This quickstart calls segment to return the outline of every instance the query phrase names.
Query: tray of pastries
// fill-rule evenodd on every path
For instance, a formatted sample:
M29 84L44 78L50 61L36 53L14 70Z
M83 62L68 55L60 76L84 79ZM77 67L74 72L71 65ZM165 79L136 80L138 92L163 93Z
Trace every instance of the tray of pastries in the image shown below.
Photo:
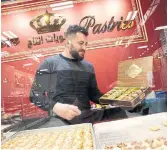
M96 142L99 149L122 150L167 150L167 112L162 112L164 113L159 113L150 115L137 117L133 117L128 119L117 120L117 121L104 122L93 125L94 129L96 138Z
M154 138L149 138L142 141L135 141L124 143L126 142L122 142L115 145L106 145L104 149L113 150L166 150L167 148L167 135L166 137L164 136L160 137Z
M2 142L1 147L2 150L17 150L15 149L23 150L30 149L37 150L42 149L51 150L70 149L87 149L92 150L90 149L95 149L95 142L93 133L92 126L91 124L85 124L87 123L80 125L74 125L59 127L48 128L42 129L29 130L20 132L9 138L9 139Z
M110 104L115 106L130 107L134 107L142 101L151 91L152 90L148 87L114 87L114 88L105 94L100 98L100 103L103 104Z

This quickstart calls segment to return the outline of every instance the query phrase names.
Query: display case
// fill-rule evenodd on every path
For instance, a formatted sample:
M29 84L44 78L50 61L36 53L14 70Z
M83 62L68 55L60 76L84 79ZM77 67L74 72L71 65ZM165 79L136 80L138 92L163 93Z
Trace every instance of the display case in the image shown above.
M11 149L71 149L93 149L128 150L144 149L155 150L167 150L167 113L160 113L153 115L138 117L116 121L98 123L93 125L89 124L84 124L74 125L59 127L47 128L32 130L23 131L15 134L7 139L2 141L2 150Z

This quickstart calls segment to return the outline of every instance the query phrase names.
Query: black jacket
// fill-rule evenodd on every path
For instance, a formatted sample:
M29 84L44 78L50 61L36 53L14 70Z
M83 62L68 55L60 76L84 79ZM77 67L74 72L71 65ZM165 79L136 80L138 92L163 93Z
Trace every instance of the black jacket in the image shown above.
M37 71L35 77L30 93L30 101L36 105L40 108L44 110L48 110L53 108L54 104L58 102L62 103L71 104L78 106L80 110L85 110L90 108L90 100L96 103L99 103L99 99L102 95L98 88L96 80L93 65L84 60L82 61L76 61L72 59L67 58L60 54L59 55L53 56L46 59L42 62Z

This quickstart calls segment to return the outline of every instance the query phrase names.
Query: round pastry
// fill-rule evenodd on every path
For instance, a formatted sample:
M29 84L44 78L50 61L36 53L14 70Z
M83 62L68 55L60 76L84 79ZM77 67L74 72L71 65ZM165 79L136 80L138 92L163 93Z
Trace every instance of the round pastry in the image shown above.
M116 145L118 146L116 147L123 148L127 147L127 144L124 143L120 143Z
M115 87L112 89L119 90L119 87Z
M156 131L160 130L160 127L156 126L153 126L148 129L151 131Z
M130 101L134 99L132 96L128 96L128 99L126 100Z
M165 121L163 121L163 124L166 128L167 126L167 120Z
M140 89L143 91L148 87L141 87Z
M138 96L138 94L134 93L136 94L131 94L132 97L137 98Z
M111 145L112 146L105 146L105 149L113 149L115 147Z
M167 141L166 142L165 140L164 145L167 146Z
M128 101L129 100L129 96L125 96L122 100L124 100Z
M139 95L142 93L143 93L142 90L138 90L134 92Z

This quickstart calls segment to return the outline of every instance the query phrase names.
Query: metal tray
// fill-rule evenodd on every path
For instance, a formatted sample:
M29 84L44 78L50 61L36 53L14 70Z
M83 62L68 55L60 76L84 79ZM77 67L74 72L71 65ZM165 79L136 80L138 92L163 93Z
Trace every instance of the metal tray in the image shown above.
M103 104L110 104L114 106L124 107L127 108L125 107L129 108L133 108L135 107L142 102L145 98L151 91L152 90L148 87L139 95L137 95L139 96L130 101L124 100L109 99L106 99L102 96L100 99L100 103Z
M165 127L162 123L167 120L167 112L165 112L163 113L155 114L151 115L138 117L121 120L108 122L102 123L98 123L94 125L93 126L95 133L97 145L98 149L105 149L103 148L107 145L113 145L118 144L122 142L129 143L127 142L137 141L141 141L146 139L155 138L162 136L163 136L167 138L167 127ZM149 128L151 127L155 127L155 126L160 128L160 130L158 131L150 131Z
M66 129L71 129L83 127L87 126L90 127L92 134L93 145L93 149L96 149L96 145L94 132L92 126L92 124L90 123L85 123L83 124L71 125L59 127L44 128L41 129L27 130L16 133L8 138L1 142L1 145L8 141L10 139L12 139L19 135L28 133L32 133L39 132L37 133L43 132L41 133L45 132L54 131Z

